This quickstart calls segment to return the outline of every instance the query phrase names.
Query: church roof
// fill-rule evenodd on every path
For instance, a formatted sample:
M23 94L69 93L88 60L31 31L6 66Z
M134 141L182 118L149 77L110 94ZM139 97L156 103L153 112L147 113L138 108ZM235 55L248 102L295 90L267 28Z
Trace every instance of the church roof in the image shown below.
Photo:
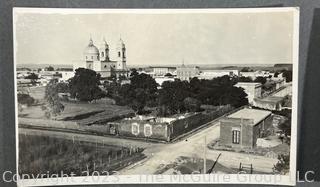
M87 54L97 54L98 56L99 52L99 51L97 47L93 44L93 40L90 38L88 46L85 48L84 53Z

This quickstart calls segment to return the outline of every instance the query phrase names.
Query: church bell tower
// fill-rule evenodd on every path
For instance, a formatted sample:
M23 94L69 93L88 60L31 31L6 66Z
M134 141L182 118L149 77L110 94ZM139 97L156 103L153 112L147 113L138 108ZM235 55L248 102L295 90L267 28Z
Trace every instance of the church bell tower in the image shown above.
M104 37L101 45L99 49L100 54L99 57L100 55L100 60L103 61L108 61L106 62L110 61L109 56L109 47Z
M126 48L124 43L122 39L120 37L120 39L117 46L117 60L116 69L119 70L126 70Z

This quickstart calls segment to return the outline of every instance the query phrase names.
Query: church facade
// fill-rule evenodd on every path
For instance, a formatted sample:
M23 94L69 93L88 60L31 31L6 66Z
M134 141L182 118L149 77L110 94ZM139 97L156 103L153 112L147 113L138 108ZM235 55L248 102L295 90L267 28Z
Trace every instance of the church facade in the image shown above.
M122 39L120 38L118 42L116 50L117 54L117 58L114 60L110 60L109 51L109 46L105 40L104 38L99 48L94 45L92 38L90 38L88 46L85 48L84 53L84 57L86 64L86 68L89 69L93 70L100 74L102 78L112 77L112 76L116 77L123 76L128 77L129 71L126 66L126 48L124 43Z

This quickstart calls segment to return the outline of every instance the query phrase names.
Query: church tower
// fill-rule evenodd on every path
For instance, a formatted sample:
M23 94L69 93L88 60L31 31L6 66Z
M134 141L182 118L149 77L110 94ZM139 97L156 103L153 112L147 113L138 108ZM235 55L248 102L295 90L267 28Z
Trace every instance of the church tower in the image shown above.
M106 41L105 42L105 38L104 37L101 45L99 49L100 55L100 60L103 61L108 61L106 62L110 61L109 56L109 47Z
M124 43L122 39L120 37L120 39L117 46L117 58L116 62L117 60L116 69L119 70L126 70L126 48Z

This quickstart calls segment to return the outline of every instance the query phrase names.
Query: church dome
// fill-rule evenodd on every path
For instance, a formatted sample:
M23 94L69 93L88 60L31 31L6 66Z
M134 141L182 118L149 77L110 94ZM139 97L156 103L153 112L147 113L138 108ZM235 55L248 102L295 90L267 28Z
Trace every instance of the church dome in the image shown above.
M98 49L93 43L92 39L90 39L88 46L85 48L84 53L87 54L93 54L96 55L94 54L98 55L99 54L99 50Z

